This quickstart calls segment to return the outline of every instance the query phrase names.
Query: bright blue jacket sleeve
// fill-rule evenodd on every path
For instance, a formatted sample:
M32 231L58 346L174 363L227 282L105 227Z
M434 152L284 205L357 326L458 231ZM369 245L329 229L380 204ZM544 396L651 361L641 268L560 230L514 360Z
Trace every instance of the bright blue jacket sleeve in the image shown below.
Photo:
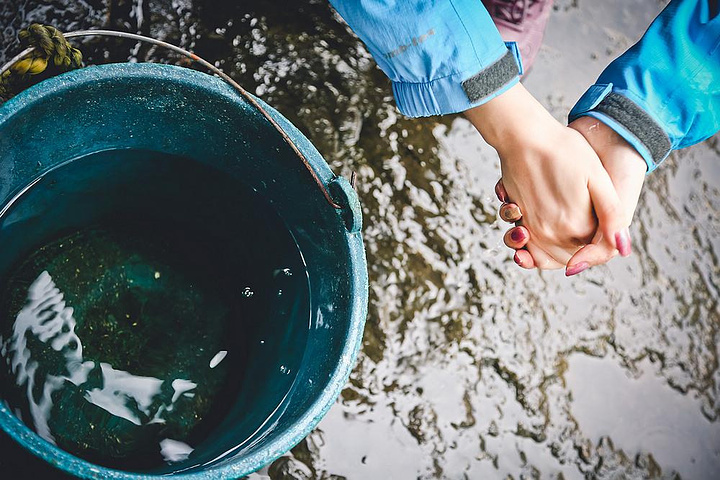
M570 113L570 121L582 115L589 115L606 123L636 148L643 157L651 172L674 149L682 148L705 140L720 129L720 18L718 1L706 0L673 0L653 22L641 40L608 66L596 83L583 96Z
M330 0L333 6L366 45L379 66L390 79L398 108L405 115L416 117L460 112L488 101L518 82L520 70L519 56L516 48L503 42L490 16L479 0Z

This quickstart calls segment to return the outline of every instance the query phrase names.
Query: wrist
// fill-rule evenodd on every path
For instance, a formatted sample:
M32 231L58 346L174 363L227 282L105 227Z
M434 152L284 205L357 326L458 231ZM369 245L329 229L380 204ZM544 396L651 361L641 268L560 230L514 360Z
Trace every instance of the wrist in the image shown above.
M574 129L582 135L601 159L616 161L621 160L628 163L627 170L635 176L644 175L647 170L647 165L644 159L636 149L621 136L610 127L601 121L592 117L584 116L577 119L567 126Z
M601 121L588 116L583 116L572 122L569 126L582 134L599 157L605 169L609 175L615 187L625 210L626 224L631 224L647 171L647 163L634 147L612 129Z
M502 157L504 152L535 142L539 144L547 140L550 130L562 127L526 89L522 84L518 83L505 92L482 105L470 109L464 112L465 116L475 127L488 144L495 148Z

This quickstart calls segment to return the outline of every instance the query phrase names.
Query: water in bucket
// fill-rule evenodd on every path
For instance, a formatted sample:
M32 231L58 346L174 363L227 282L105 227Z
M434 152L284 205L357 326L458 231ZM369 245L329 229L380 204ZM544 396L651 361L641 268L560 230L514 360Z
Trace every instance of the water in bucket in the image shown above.
M0 281L0 346L6 364L2 370L2 390L15 413L45 439L92 463L133 471L156 470L178 462L192 462L193 454L224 421L233 423L238 446L283 402L301 362L309 327L309 291L303 260L290 233L269 203L243 184L210 167L187 159L141 150L110 150L86 156L52 169L33 186L20 194L0 216L0 248L4 253L0 270L7 272Z

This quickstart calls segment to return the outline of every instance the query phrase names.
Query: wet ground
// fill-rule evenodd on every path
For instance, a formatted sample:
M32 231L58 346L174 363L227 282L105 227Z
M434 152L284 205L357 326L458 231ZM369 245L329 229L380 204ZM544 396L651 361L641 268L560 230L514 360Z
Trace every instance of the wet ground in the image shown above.
M287 455L251 478L295 479L534 478L662 478L707 479L720 477L720 285L720 136L676 154L648 178L632 228L634 255L568 280L561 273L518 270L500 239L506 226L497 220L493 186L499 175L497 156L461 117L413 120L400 117L393 106L389 84L361 44L322 1L299 1L284 5L271 1L226 2L167 0L43 2L5 0L0 6L0 61L19 50L14 41L17 30L33 21L50 23L64 30L103 26L138 31L190 48L214 62L283 113L309 136L338 174L356 173L365 215L365 237L370 273L370 310L362 354L343 396L311 435ZM654 0L557 0L541 53L525 84L560 120L605 65L637 39L666 2ZM119 41L90 40L82 47L89 62L140 60L178 62L162 52ZM0 455L0 465L14 465L6 448Z

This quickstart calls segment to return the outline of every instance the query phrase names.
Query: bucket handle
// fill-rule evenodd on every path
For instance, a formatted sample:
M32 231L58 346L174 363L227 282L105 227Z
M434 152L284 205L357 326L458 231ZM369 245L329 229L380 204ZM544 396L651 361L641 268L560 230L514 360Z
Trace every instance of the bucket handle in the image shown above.
M62 34L67 38L90 36L105 36L126 38L149 43L172 50L202 65L217 75L229 84L268 121L274 127L303 163L327 201L335 209L342 210L343 206L334 201L328 189L314 170L305 156L285 131L265 109L258 103L256 99L234 80L220 69L206 60L191 52L175 45L153 38L137 34L111 30L93 29L91 30L81 30ZM0 76L13 65L34 51L36 47L28 47L13 58L0 68ZM352 188L355 188L355 175L353 174ZM352 205L347 205L353 211Z

